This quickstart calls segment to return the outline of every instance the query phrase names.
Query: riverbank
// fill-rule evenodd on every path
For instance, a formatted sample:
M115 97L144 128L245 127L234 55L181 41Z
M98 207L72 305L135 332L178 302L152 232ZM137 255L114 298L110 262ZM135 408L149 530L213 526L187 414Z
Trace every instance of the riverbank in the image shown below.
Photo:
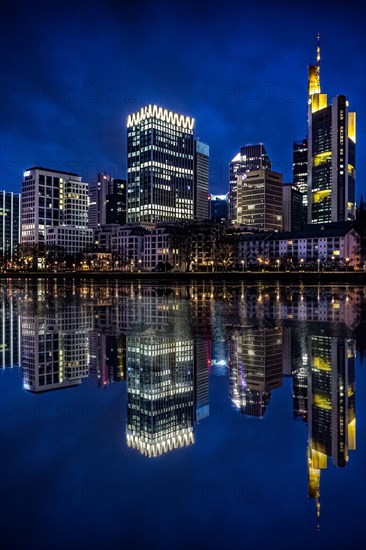
M92 279L103 280L117 279L123 281L135 280L150 281L185 281L189 280L226 281L247 281L251 283L258 281L274 282L278 281L282 283L286 282L305 283L339 283L366 284L366 272L339 271L325 272L249 272L184 272L156 273L148 272L88 271L77 271L73 272L26 272L0 273L0 279L15 279L38 278L43 279L47 278L58 279Z

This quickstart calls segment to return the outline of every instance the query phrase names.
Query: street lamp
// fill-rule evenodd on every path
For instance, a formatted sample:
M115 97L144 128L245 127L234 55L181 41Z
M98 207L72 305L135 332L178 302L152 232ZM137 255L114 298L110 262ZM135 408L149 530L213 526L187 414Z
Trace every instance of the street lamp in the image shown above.
M244 260L241 260L242 268L243 272L244 271L244 267L245 263Z
M320 268L320 258L318 258L317 261L317 270L319 274Z
M348 270L348 266L350 259L349 257L346 257L345 262L346 260L346 273Z
M280 261L278 258L276 261L278 271L279 273L280 265Z

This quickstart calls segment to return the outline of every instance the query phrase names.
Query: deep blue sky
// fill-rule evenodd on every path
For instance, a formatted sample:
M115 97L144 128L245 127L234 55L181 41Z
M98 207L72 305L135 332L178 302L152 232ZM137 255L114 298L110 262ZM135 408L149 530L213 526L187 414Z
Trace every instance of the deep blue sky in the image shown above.
M331 96L345 92L358 118L357 171L357 194L365 193L365 126L366 120L365 17L360 15L356 2L349 1L338 11L335 2L251 2L215 0L204 2L145 2L136 0L127 7L121 2L111 0L100 2L9 2L1 16L1 82L0 189L20 190L22 170L33 165L52 166L81 173L89 181L101 170L109 171L116 177L125 177L126 141L125 121L128 114L151 102L196 117L196 134L211 146L211 192L226 192L228 179L228 164L241 145L258 142L265 144L275 169L283 172L285 181L291 181L292 141L306 136L307 65L315 59L316 32L321 32L322 51L321 88Z

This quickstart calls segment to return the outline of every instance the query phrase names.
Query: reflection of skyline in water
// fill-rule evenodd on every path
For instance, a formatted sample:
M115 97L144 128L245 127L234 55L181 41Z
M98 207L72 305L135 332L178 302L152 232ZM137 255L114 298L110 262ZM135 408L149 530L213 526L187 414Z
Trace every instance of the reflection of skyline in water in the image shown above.
M209 416L209 373L230 375L230 400L241 415L265 419L274 392L283 385L283 377L292 377L293 417L308 423L308 478L309 496L315 499L318 517L320 513L320 476L330 457L333 466L346 467L349 452L356 449L355 368L356 345L364 311L365 292L362 288L318 287L291 288L232 285L182 285L154 288L147 285L110 283L105 287L90 281L79 285L33 281L22 283L13 282L0 288L0 354L2 368L21 366L24 389L34 393L74 387L87 377L98 387L107 388L111 383L126 382L127 395L126 444L146 456L154 457L194 443L197 423Z

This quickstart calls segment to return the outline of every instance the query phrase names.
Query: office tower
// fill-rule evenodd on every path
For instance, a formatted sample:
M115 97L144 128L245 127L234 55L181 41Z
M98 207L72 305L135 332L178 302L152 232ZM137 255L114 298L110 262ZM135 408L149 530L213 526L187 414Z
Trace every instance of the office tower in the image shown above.
M111 184L109 192L106 198L106 224L112 224L125 225L127 221L127 189L126 180L113 178Z
M20 232L20 217L21 213L20 208L20 195L12 192L0 191L0 258L8 260L12 260L15 249L19 242Z
M256 328L248 330L243 334L233 336L230 345L230 392L232 401L239 408L241 413L246 415L262 417L265 413L270 400L272 390L282 386L282 330L278 328Z
M104 172L98 173L97 181L89 184L89 227L96 229L107 224L117 224L124 225L126 222L126 198L127 194L126 181L121 179L116 179Z
M304 223L307 223L307 215L308 193L308 139L305 138L301 141L293 141L293 185L302 193L303 215L303 219Z
M302 227L303 219L303 198L302 194L294 185L290 183L286 183L283 187L283 231L300 231Z
M283 191L282 174L264 168L259 170L252 170L237 176L236 205L236 223L260 230L269 231L281 231L283 223L282 218L282 195Z
M194 421L193 356L193 341L189 339L162 336L151 333L140 337L127 337L127 392L128 400L127 423L127 446L136 449L142 454L149 457L155 457L177 448L186 446L194 443L193 425Z
M257 145L250 145L241 147L239 153L234 157L230 163L229 200L229 218L234 223L241 223L237 221L237 191L238 177L246 174L252 171L271 169L271 162L262 143Z
M209 184L209 146L201 141L195 140L194 153L194 219L204 220L208 218L207 207L207 200Z
M348 102L345 95L337 95L328 106L327 94L321 92L320 79L320 43L318 34L317 63L309 66L308 75L308 222L317 224L331 222L340 222L355 219L355 153L356 131L356 114L348 110Z
M153 105L148 105L137 112L128 116L127 125L128 154L127 197L127 222L135 222L175 221L194 218L194 119L190 117L181 115Z
M208 217L209 219L218 221L224 219L228 219L229 201L229 195L228 193L224 195L220 195L208 194Z
M35 167L24 172L22 187L22 213L21 242L29 244L46 244L51 246L62 247L66 253L75 253L83 250L92 243L92 230L87 228L88 218L88 204L87 200L88 184L82 181L81 175L45 168Z

